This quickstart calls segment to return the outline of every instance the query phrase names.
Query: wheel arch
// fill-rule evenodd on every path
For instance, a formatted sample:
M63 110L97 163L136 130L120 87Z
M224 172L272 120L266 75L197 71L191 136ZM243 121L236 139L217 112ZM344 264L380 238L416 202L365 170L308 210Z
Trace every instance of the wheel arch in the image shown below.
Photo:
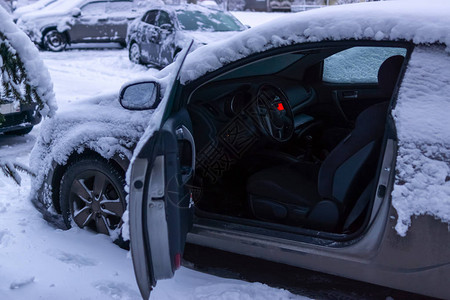
M117 153L109 159L105 158L98 153L90 149L86 149L81 153L73 152L67 160L65 164L57 164L55 165L50 183L53 189L52 190L51 198L52 202L54 208L57 213L61 213L60 200L59 202L60 192L60 187L62 178L68 167L73 162L77 160L81 160L88 157L94 157L99 159L111 165L119 171L124 175L125 175L127 169L130 162L126 155L122 153Z
M44 44L44 40L45 34L46 34L51 30L58 30L56 25L51 25L53 26L44 27L46 28L41 29L41 45L43 48ZM67 42L67 44L71 45L71 38L69 32L66 30L62 32L61 33L65 35Z
M127 43L127 47L129 50L131 46L136 43L139 45L136 39L135 38L131 38Z

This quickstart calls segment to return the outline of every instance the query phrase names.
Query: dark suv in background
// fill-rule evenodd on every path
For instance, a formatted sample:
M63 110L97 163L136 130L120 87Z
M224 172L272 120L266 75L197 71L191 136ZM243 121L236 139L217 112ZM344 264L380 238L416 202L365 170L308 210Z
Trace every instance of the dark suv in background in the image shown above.
M108 43L115 42L125 46L125 40L128 23L133 20L139 15L138 6L132 1L124 0L120 1L76 0L60 0L38 11L25 14L16 23L29 35L33 42L41 46L43 49L53 51L63 51L69 44L82 43Z

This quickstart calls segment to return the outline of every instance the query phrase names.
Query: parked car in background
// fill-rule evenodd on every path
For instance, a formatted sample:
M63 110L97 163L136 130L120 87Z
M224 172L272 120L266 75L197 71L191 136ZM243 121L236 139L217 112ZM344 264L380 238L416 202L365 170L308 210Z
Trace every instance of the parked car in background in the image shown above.
M144 64L149 64L161 68L173 62L176 56L191 40L195 41L194 48L204 45L211 42L224 39L231 36L235 33L246 29L246 27L230 13L223 11L211 9L198 5L189 4L191 5L171 6L164 6L155 8L148 11L141 17L136 19L129 27L127 37L127 45L129 52L129 57L132 62Z
M43 63L35 46L23 32L14 24L10 15L0 7L0 123L0 133L21 135L29 133L32 129L34 125L38 124L44 115L53 115L56 108L53 91L52 83L48 72Z
M38 191L36 201L44 214L62 222L64 228L76 225L115 235L121 227L120 214L130 233L131 251L138 285L145 300L159 279L172 277L180 264L186 242L439 298L448 298L450 271L450 130L450 61L449 2L409 3L407 9L401 0L330 7L291 15L237 34L225 41L200 47L185 57L186 47L175 62L152 77L126 84L119 95L92 99L84 110L66 113L44 123L31 157L36 176L33 186ZM128 175L128 213L125 212L125 171Z
M17 22L20 27L25 31L36 44L40 45L43 49L53 51L63 51L69 44L82 43L108 43L115 42L125 46L125 41L128 23L135 19L139 14L139 9L135 7L133 1L121 0L113 0L109 1L103 0L59 0L43 9L23 15Z

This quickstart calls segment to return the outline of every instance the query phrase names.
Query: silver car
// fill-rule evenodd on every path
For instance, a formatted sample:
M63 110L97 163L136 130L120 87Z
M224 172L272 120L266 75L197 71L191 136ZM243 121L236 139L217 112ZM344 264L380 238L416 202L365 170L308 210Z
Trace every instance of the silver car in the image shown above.
M97 106L101 110L105 131L95 130L86 138L79 138L80 124L70 117L41 125L47 130L38 140L34 156L39 172L34 187L41 187L38 199L45 214L61 213L66 228L74 224L106 233L120 228L126 204L125 221L129 226L131 249L136 277L142 296L146 299L158 280L172 277L180 265L186 242L434 297L448 298L450 271L450 118L450 60L449 3L406 4L402 1L385 1L332 7L294 14L242 32L224 41L200 47L186 56L187 46L176 61L152 77L124 85L119 98L124 109L120 110L112 96L109 107ZM123 180L128 169L127 188Z

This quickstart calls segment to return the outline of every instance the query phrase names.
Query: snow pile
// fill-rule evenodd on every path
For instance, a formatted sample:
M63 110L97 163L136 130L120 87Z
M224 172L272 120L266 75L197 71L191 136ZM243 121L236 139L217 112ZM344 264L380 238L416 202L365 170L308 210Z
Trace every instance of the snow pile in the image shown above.
M371 40L405 40L417 43L443 43L450 47L450 20L449 16L450 2L442 0L434 0L421 3L416 1L397 1L364 3L329 7L288 15L240 33L225 41L211 44L197 49L187 59L181 79L181 83L192 81L205 74L244 57L270 49L303 42L316 42L324 40L358 39ZM165 72L170 72L173 67L168 67Z
M10 16L0 7L0 31L6 38L6 43L12 47L23 63L26 71L29 84L35 89L37 94L42 101L43 106L40 111L42 116L53 116L57 108L55 97L53 90L53 85L50 76L39 55L38 51L27 35L18 29L18 28L13 22Z
M46 222L28 199L28 193L30 186L29 176L25 176L21 187L14 185L11 180L6 179L0 171L0 299L16 300L29 299L46 299L50 300L67 299L141 299L135 280L132 262L127 251L119 248L107 236L76 228L66 231L62 231L51 226ZM22 162L28 160L28 153L23 156L12 156Z
M65 164L69 156L74 152L82 153L86 148L95 151L108 160L116 154L123 155L130 160L132 154L132 149L144 132L149 118L152 114L153 110L141 111L128 111L120 106L117 92L110 94L102 95L79 102L68 110L61 111L52 118L42 123L40 134L32 151L30 159L31 168L38 174L33 182L31 195L35 195L42 185L54 162L58 164ZM51 206L51 192L50 187L46 187L42 200L46 207Z
M150 300L174 300L178 299L189 300L202 299L227 300L240 299L244 300L251 299L261 300L268 299L276 299L280 300L287 299L292 299L305 300L310 298L294 295L288 291L281 289L275 289L260 283L249 283L232 279L221 278L201 273L182 267L175 274L173 279L158 281L157 285L151 293Z
M449 116L450 106L450 59L449 55L442 46L420 46L414 50L399 93L397 105L393 113L396 121L399 141L399 150L397 160L397 171L394 189L392 196L393 206L397 209L398 217L396 229L399 234L404 236L411 223L411 216L430 215L450 224L450 120Z
M129 252L112 243L108 236L77 228L64 231L51 227L28 200L27 193L30 187L29 177L25 177L21 188L15 185L0 173L0 299L15 300L34 299L57 300L65 299L70 300L88 299L105 300L117 299L128 300L137 300L142 299L136 283L132 262ZM272 288L259 283L250 283L238 280L225 279L181 267L177 272L173 280L160 281L151 294L151 300L222 299L259 299L263 300L304 299L303 297L294 295L285 290ZM19 161L24 162L28 159L26 152L23 156L18 156Z

